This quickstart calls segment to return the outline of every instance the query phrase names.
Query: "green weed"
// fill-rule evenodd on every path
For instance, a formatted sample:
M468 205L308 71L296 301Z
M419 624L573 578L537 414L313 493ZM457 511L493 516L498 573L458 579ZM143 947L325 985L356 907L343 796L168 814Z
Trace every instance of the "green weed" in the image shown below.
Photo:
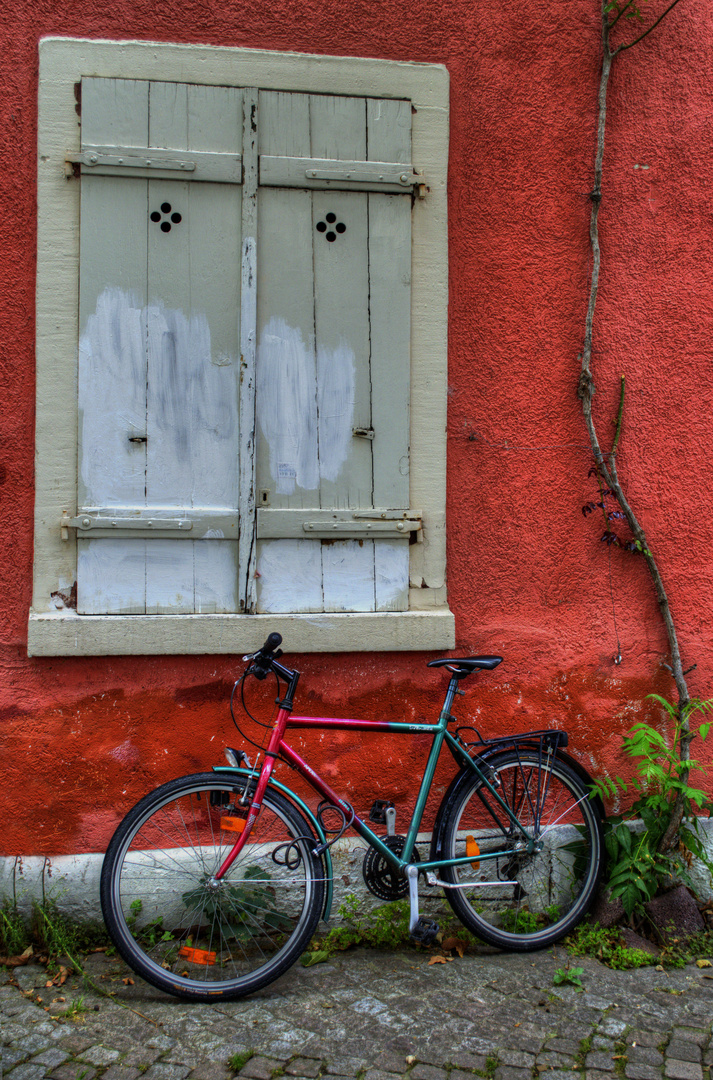
M363 915L359 915L357 897L349 893L337 911L345 923L329 931L325 938L315 944L315 951L321 950L331 954L337 951L342 951L354 946L363 946L381 949L392 949L400 947L409 941L409 905L407 900L399 900L381 906Z
M20 955L28 945L26 928L15 904L5 899L0 910L0 954L7 957Z
M510 933L521 933L526 934L535 932L540 928L541 922L541 918L528 910L510 910L506 909L500 912L500 921L503 928Z
M77 1020L83 1013L89 1012L89 1008L86 1004L83 996L80 996L73 1000L70 1005L65 1014L65 1018Z
M618 928L604 929L598 925L583 922L564 940L568 950L572 956L593 956L611 968L625 970L654 965L659 962L658 958L642 950L632 949L623 944Z
M608 889L613 897L620 898L627 916L642 915L645 903L653 897L662 886L678 879L691 886L687 863L695 856L713 876L713 863L707 855L698 821L698 812L713 814L713 803L702 789L691 786L688 782L689 770L705 771L697 760L683 761L680 755L683 721L688 722L695 713L713 711L713 701L694 698L682 708L656 693L647 697L657 702L667 715L673 727L670 741L655 728L644 722L637 723L623 740L624 752L635 761L636 774L629 785L617 776L596 781L596 791L603 798L624 795L631 786L636 801L623 814L611 815L605 820L605 842L608 858ZM658 851L678 798L683 798L684 815L679 830L679 850L674 854ZM701 723L693 737L704 740L713 724ZM629 823L639 819L643 821L643 832L631 832Z
M254 1055L255 1051L251 1049L241 1052L237 1052L230 1056L227 1063L229 1068L236 1073L240 1071Z
M571 985L580 990L584 989L581 979L584 969L581 967L570 967L568 964L566 967L557 969L553 976L553 983L558 986L563 985Z

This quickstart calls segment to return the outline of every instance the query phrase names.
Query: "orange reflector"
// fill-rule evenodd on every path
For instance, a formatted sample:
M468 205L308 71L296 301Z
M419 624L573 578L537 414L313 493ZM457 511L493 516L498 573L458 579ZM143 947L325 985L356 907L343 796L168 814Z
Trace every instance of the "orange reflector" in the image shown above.
M241 833L244 831L246 824L246 819L238 817L225 816L221 818L221 828L225 831L231 831Z
M477 857L480 853L480 849L475 839L472 835L467 835L466 840L466 855ZM480 867L480 862L478 861L471 864L474 870L478 870Z
M209 951L185 946L179 949L178 955L183 958L193 963L205 966L214 965L217 955L215 951Z

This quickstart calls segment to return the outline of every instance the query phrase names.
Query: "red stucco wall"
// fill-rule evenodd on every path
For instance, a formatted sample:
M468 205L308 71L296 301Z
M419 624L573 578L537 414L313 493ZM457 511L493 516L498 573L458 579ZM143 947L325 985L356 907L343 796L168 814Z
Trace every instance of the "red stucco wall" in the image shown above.
M532 0L432 0L249 2L116 0L112 5L86 0L67 5L40 1L0 9L4 49L0 101L0 393L2 401L0 560L0 707L2 854L53 854L101 849L121 813L157 781L217 763L232 735L226 700L239 663L226 657L27 659L26 644L32 561L34 254L37 40L49 34L208 43L446 63L452 89L450 197L449 591L457 621L458 653L501 652L506 662L460 700L460 716L475 715L487 735L512 726L565 726L590 769L621 769L617 749L648 691L673 692L663 667L666 646L643 561L600 543L601 522L582 517L580 506L594 495L586 437L575 392L590 268L587 235L593 160L599 43L598 0L544 6ZM708 4L680 3L647 44L623 56L612 77L601 230L603 265L595 343L596 409L605 434L616 409L619 375L626 373L628 389L619 467L665 573L687 666L697 662L692 691L713 694L710 442L713 438L712 379L713 16ZM425 670L426 655L364 654L297 658L305 676L301 711L397 718L434 715L444 679ZM360 765L382 793L404 806L422 749L419 739L404 753L385 738L356 743L346 735L325 753L326 771ZM616 667L612 593L624 662Z

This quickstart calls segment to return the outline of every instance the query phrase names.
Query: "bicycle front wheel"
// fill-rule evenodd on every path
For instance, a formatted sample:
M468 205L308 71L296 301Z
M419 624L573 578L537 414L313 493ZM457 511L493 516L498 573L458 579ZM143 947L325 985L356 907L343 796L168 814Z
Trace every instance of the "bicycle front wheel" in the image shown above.
M591 906L602 869L603 836L601 823L583 782L566 763L541 757L536 750L516 749L502 752L487 761L493 773L487 775L499 797L518 819L518 828L490 789L475 775L457 788L445 810L442 855L444 859L473 855L472 862L441 870L443 881L459 887L444 889L448 900L463 924L486 942L508 950L525 951L543 948L564 937L579 921Z
M102 868L101 897L104 918L111 937L123 959L144 979L172 995L196 1001L240 998L274 981L295 962L313 935L323 907L324 885L321 860L313 855L315 841L307 821L280 793L267 791L259 816L242 851L220 882L213 877L240 836L246 808L240 802L245 782L206 773L187 777L165 784L139 802L122 822L110 843Z

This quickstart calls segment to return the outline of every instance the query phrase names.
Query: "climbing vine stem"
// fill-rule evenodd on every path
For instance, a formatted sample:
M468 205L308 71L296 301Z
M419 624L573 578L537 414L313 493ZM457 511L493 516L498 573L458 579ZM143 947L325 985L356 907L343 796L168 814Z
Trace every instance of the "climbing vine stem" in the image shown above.
M678 698L677 704L680 735L680 759L684 766L681 777L684 784L688 781L691 734L687 708L690 698L682 664L676 629L667 594L657 561L651 550L644 531L622 487L617 468L616 458L622 424L625 382L622 375L619 407L614 441L608 453L603 451L592 412L592 401L595 391L592 362L595 311L601 270L601 254L598 225L602 196L602 183L607 113L607 94L612 65L617 56L640 42L652 32L681 0L673 0L650 26L636 37L612 47L612 31L622 19L633 19L640 23L643 19L639 6L640 0L601 0L602 56L599 85L596 147L589 230L592 260L589 296L587 308L578 392L597 470L621 508L634 538L636 549L642 553L653 582L658 605L668 638L670 657L669 669L675 682ZM680 793L674 805L669 824L659 844L659 851L666 852L674 846L685 809L685 799Z

